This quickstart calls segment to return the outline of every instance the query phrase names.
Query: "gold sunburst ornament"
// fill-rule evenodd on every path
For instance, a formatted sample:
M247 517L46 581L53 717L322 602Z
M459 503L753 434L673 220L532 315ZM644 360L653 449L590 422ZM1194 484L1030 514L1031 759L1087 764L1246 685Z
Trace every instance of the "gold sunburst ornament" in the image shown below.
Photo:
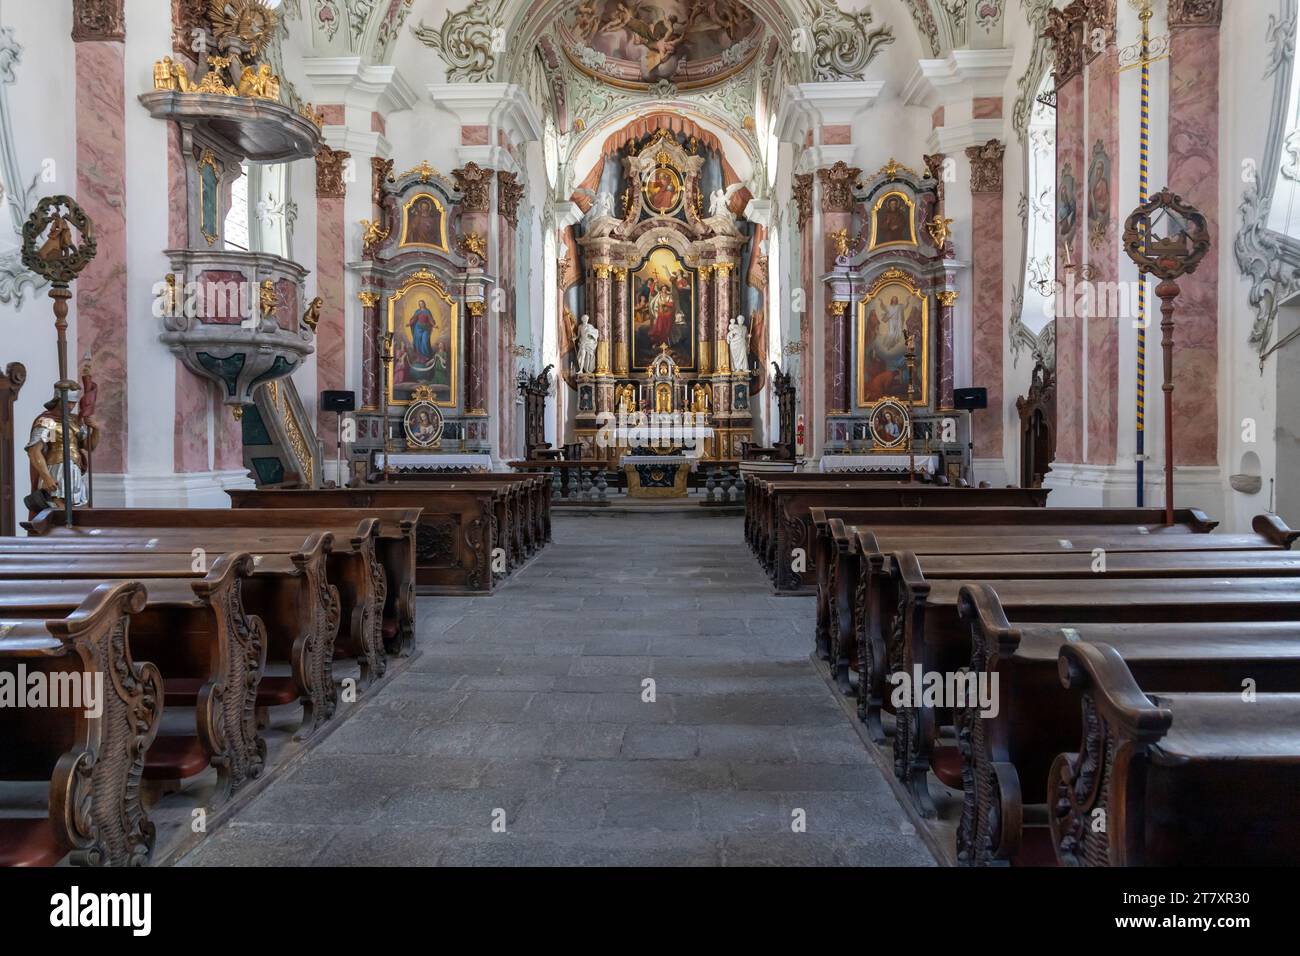
M219 45L223 39L236 38L248 49L250 57L256 58L259 51L272 42L278 22L278 14L262 0L209 0L208 17Z

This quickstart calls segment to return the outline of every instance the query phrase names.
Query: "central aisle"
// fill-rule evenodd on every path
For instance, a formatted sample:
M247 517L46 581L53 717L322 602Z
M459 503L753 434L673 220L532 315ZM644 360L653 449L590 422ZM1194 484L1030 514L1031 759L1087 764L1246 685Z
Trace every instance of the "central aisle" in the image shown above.
M743 542L740 518L674 515L568 516L555 514L554 543L491 598L420 598L418 659L183 861L190 864L333 865L583 864L590 865L767 864L933 865L933 861L809 657L815 615L811 598L776 598ZM804 811L807 832L792 832L796 809ZM654 680L654 702L642 701L646 679Z

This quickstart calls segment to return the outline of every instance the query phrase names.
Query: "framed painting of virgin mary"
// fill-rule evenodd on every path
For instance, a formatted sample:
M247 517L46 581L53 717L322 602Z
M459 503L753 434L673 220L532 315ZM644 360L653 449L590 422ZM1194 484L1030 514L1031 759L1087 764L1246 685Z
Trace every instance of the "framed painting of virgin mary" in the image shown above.
M393 405L409 405L417 389L425 387L424 397L437 406L454 407L457 403L457 394L460 331L457 305L439 278L425 269L412 275L388 300L387 328L394 336L394 358L389 386L389 402Z

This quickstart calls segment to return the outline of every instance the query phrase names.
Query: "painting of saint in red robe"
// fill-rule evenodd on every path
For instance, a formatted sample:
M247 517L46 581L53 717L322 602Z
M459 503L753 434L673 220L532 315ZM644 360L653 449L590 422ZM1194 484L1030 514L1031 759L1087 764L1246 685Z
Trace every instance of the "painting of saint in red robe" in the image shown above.
M682 192L680 179L675 171L668 167L659 167L652 175L645 191L646 202L653 214L670 215L675 212L680 202Z
M682 369L694 368L696 328L694 274L668 247L656 247L631 277L633 309L633 368L645 369L665 347Z

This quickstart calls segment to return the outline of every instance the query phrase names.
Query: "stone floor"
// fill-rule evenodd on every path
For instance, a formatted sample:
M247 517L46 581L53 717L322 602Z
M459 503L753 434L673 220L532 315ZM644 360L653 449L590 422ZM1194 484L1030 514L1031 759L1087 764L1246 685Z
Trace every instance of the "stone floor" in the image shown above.
M490 599L420 598L418 657L329 736L182 860L183 865L488 864L686 865L691 864L933 865L933 860L809 656L813 611L811 598L775 598L742 540L740 518L678 515L559 516L555 519L555 542Z

